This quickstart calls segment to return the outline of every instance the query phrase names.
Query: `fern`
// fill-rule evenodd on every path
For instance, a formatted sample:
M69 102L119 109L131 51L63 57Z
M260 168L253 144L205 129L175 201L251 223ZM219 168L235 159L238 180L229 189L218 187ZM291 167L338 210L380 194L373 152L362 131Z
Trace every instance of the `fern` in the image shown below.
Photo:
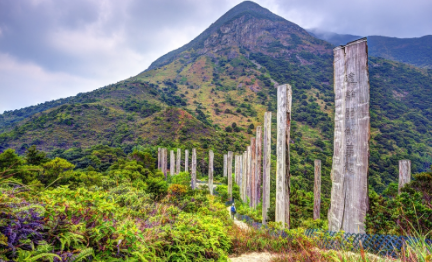
M87 248L83 250L81 250L81 251L78 255L74 256L72 261L76 262L83 261L90 256L95 257L93 248Z

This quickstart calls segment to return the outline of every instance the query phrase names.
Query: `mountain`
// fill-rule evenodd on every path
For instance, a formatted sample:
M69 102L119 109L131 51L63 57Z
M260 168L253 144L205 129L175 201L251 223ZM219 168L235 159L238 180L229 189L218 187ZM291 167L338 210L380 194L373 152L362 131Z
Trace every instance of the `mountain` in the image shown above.
M368 36L368 48L370 56L380 57L399 62L410 64L418 67L432 69L432 35L428 35L423 37L413 38L402 38L379 36ZM308 32L318 38L329 42L335 46L342 45L354 40L362 37L360 36L328 32L316 29L309 29Z
M121 148L128 153L136 145L147 146L198 147L201 171L205 173L207 151L210 147L215 153L215 174L221 173L222 154L227 151L242 152L258 126L262 124L265 111L273 111L273 149L275 155L276 127L276 90L274 86L280 83L290 83L293 88L293 116L291 142L291 168L293 187L311 191L313 187L313 159L321 159L323 166L323 194L328 197L330 192L330 173L332 157L334 96L332 79L333 46L329 43L314 37L301 27L278 16L252 2L246 1L230 10L190 43L159 58L146 70L136 76L96 90L66 99L0 114L0 151L10 147L22 153L29 146L34 144L53 155L69 156L83 149L100 144ZM381 58L370 57L369 66L371 89L371 121L372 131L369 182L378 191L382 191L388 183L398 180L397 164L399 159L411 159L413 172L426 170L432 163L432 71Z

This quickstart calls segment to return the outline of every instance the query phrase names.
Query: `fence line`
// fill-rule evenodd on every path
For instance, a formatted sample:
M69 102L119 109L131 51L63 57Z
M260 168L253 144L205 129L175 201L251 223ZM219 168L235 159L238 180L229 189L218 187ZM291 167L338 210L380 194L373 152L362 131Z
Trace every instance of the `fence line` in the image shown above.
M409 236L379 235L374 235L355 233L330 232L317 229L306 229L305 234L308 237L319 239L318 244L319 247L324 249L343 250L358 251L362 248L367 252L374 253L379 255L397 257L398 255L407 244L415 243L421 241L417 238ZM242 215L237 213L235 216L237 219L245 222L250 226L256 229L264 228L268 230L268 226L256 221L247 215ZM271 232L271 234L277 236L279 235L285 238L289 237L285 231L281 230ZM432 239L426 239L425 242L430 245L432 245ZM234 201L227 201L225 205L231 205Z

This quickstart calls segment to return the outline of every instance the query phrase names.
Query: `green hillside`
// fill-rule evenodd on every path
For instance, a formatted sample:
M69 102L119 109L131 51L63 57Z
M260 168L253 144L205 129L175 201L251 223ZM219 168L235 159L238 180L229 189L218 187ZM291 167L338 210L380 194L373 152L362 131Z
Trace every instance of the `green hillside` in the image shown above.
M276 113L276 94L275 83L290 83L293 87L293 116L291 144L293 187L311 191L313 186L313 159L321 159L323 164L323 192L328 198L330 191L330 174L332 154L334 96L333 92L332 45L312 36L300 27L251 2L243 2L228 12L189 44L158 59L148 69L133 78L68 99L10 112L0 115L0 151L13 147L21 153L32 144L55 155L69 156L100 144L107 146L119 148L128 153L137 145L145 146L198 147L200 168L205 172L205 152L209 149L215 149L216 174L221 172L222 154L227 151L242 152L258 125L262 125L264 112L269 111ZM371 91L371 119L372 132L370 166L370 184L380 193L389 182L397 180L397 161L404 158L412 159L413 172L425 171L432 163L432 72L381 58L371 57L369 63ZM273 122L273 142L276 142L276 118Z

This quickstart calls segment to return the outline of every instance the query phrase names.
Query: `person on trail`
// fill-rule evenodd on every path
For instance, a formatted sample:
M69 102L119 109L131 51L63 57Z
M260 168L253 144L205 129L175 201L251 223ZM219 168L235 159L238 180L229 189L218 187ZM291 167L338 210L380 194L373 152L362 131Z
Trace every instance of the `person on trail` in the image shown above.
M234 202L231 207L231 212L232 218L233 220L236 213L236 210Z

